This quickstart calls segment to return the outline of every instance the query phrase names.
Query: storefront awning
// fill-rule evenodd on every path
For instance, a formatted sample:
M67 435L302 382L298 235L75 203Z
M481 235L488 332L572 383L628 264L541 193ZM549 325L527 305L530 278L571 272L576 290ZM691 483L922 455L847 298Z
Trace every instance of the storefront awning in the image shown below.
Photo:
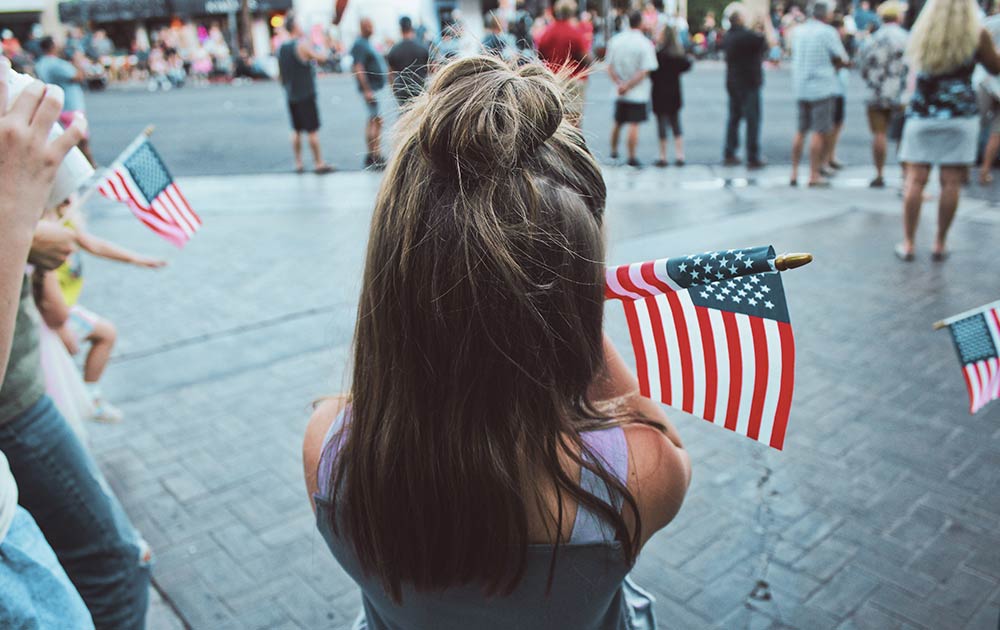
M224 15L240 11L240 0L169 0L174 14L184 16L207 15ZM292 0L249 0L249 9L255 13L259 12L286 11L292 9Z
M77 23L89 21L100 23L126 21L154 18L162 18L169 17L170 13L167 0L71 0L59 3L59 14L61 22L73 22Z

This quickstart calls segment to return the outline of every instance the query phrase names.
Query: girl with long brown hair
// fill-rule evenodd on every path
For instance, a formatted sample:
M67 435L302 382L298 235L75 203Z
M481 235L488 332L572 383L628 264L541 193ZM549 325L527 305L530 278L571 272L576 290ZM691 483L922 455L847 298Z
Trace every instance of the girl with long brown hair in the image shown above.
M355 335L350 395L323 402L311 419L304 445L305 475L320 529L333 554L363 590L363 609L356 628L452 629L653 628L651 598L626 578L643 545L677 514L690 480L690 461L675 430L657 404L638 396L637 382L602 331L604 252L602 224L606 192L601 172L578 130L566 122L560 84L549 71L535 64L514 70L495 58L473 57L446 65L401 121L397 147L376 200Z

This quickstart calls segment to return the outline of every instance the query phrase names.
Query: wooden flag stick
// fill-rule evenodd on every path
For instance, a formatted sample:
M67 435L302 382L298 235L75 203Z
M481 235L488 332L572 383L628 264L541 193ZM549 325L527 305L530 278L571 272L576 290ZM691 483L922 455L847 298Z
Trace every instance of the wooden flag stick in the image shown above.
M774 266L777 271L785 271L801 267L808 264L813 261L813 256L809 253L790 253L777 256L774 261Z
M83 207L96 191L98 186L104 179L111 169L111 166L101 170L94 175L89 182L85 190L81 193L77 202L78 207ZM119 156L117 156L111 165L123 160L124 156L129 155L141 142L150 137L155 132L155 125L148 125Z

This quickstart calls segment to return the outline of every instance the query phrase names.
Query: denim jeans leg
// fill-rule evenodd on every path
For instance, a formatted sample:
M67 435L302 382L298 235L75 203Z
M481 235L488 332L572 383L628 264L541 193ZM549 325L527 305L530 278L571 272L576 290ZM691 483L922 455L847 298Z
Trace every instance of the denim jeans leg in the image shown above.
M734 157L739 147L739 132L740 122L742 114L741 99L739 92L731 88L728 89L729 103L729 108L727 128L726 141L724 152L724 157L729 158Z
M90 611L97 629L133 630L144 628L150 580L150 561L148 548L135 529L92 458L47 396L12 421L0 427L0 448L6 455L19 486L20 504L31 513Z
M752 161L760 159L759 139L760 135L761 110L760 103L761 99L760 92L760 88L749 90L743 95L744 107L744 112L747 122L747 150L748 160Z

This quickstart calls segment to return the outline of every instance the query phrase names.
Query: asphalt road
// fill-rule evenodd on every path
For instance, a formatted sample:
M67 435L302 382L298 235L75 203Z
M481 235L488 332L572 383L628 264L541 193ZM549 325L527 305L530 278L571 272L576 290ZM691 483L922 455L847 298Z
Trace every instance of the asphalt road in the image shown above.
M188 87L168 92L150 93L139 87L119 88L87 95L95 157L106 165L149 123L157 126L154 142L177 176L288 172L292 170L288 120L283 93L277 82L253 84ZM720 162L725 132L727 104L724 88L724 67L716 62L702 62L683 79L685 105L682 116L689 163L713 164ZM333 75L319 79L322 142L326 158L342 169L359 169L365 152L363 138L364 106L349 75ZM790 163L790 142L797 119L789 69L768 70L765 87L762 141L764 156L773 164ZM613 98L610 80L602 71L591 77L583 126L594 151L603 159L607 156ZM855 75L848 96L847 122L840 144L839 159L854 164L870 163L869 136L863 108L863 86ZM640 159L648 163L656 159L656 126L651 122L644 125L640 145ZM394 113L388 116L390 133ZM392 103L387 91L385 103Z

